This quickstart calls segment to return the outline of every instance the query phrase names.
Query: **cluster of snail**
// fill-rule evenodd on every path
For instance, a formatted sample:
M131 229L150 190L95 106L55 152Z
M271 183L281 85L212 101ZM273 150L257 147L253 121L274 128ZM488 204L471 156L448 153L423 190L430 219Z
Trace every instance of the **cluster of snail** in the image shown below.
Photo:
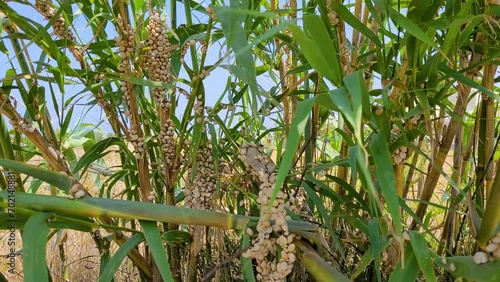
M172 75L170 63L170 51L168 47L170 46L167 33L167 27L164 21L162 21L158 12L154 12L150 18L149 23L146 28L149 34L146 64L150 79L154 81L167 83L172 80L173 76ZM166 96L167 92L165 88L156 87L151 89L151 94L156 103L161 106L162 109L168 112L171 107L171 103L168 101Z
M172 165L175 155L175 141L174 137L175 129L174 125L171 119L167 119L165 123L162 126L159 136L159 140L163 147L163 151L165 158L166 164L168 165Z
M476 264L482 264L487 262L491 260L499 259L500 257L500 233L498 233L495 235L489 240L487 245L485 249L486 252L480 251L476 252L474 255L473 259Z
M20 130L22 132L27 132L31 133L35 132L36 129L32 122L28 120L24 119L12 120L11 118L10 123L16 130Z
M119 56L121 59L121 61L117 68L119 72L124 72L130 68L130 59L134 50L135 42L135 33L130 25L130 24L124 22L121 16L122 15L118 15L117 20L119 28L119 36L115 37L115 41L119 49Z
M190 47L195 45L198 41L201 45L201 52L202 54L206 54L208 47L208 43L202 40L191 39L191 40L185 42L181 51L181 57L180 61L184 64L185 60L184 58L187 53L187 51Z
M187 207L203 210L210 210L212 206L211 202L213 193L215 189L216 185L215 170L212 157L212 149L210 144L199 147L196 157L196 162L188 170L188 177L187 184L184 188L183 191L185 195L185 202Z
M240 150L240 158L246 166L251 168L252 173L257 177L261 183L257 201L261 206L260 216L256 229L258 233L252 241L252 247L247 250L242 256L255 259L257 266L256 268L258 273L256 276L259 281L284 281L286 277L291 271L296 260L295 251L295 246L293 242L295 235L289 232L286 220L290 219L286 214L286 210L290 205L287 194L282 191L278 192L275 200L271 202L272 197L276 180L275 164L270 159L264 152L263 147L258 145L245 143ZM249 228L246 231L248 235L254 236L253 230ZM275 256L278 250L280 250L279 256Z
M59 15L55 21L52 26L56 36L62 39L65 39L69 41L74 42L76 39L72 31L67 28L65 20L63 16ZM52 0L35 0L35 7L47 20L51 20L53 18L57 11L56 9L52 7Z

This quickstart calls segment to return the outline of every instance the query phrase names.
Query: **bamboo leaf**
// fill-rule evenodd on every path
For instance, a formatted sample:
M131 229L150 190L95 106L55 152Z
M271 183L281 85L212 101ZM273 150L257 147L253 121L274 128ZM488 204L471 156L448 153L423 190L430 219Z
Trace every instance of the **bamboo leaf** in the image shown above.
M393 167L392 166L392 160L388 145L384 135L380 133L375 133L372 137L372 141L370 146L370 150L375 163L376 172L378 181L379 181L382 192L386 201L389 212L394 220L395 229L398 236L401 236L402 230L400 218L398 194L397 193Z
M162 237L157 227L156 222L146 221L140 221L141 226L144 232L144 236L149 246L157 266L159 270L164 281L174 281L170 269L168 259L165 252L162 241Z
M319 46L317 42L308 37L298 26L294 25L289 25L290 30L293 32L294 38L300 46L300 49L312 67L321 75L322 75L328 79L336 86L339 86L341 82L341 78L340 74L335 72L332 68L332 66L328 64L328 60L323 55Z
M499 95L495 93L491 90L484 86L468 78L462 73L452 70L445 65L440 65L438 69L448 76L453 78L458 81L463 83L473 88L475 88L479 90L483 93L487 95L495 100L500 103L500 95Z
M421 269L425 277L425 280L430 282L437 281L435 276L433 264L427 242L421 233L414 231L409 232L410 237L410 241L416 258Z
M365 80L361 71L357 71L343 78L346 87L351 95L351 102L356 122L361 123L361 112L363 117L367 119L371 119L372 114L371 110L369 97L368 90Z
M356 139L360 143L362 143L361 132L361 106L357 106L353 105L346 88L341 88L330 91L330 97L331 101L335 104L341 114L342 114L353 133ZM354 103L359 104L357 101Z
M106 265L104 269L100 274L99 282L108 282L112 280L120 265L130 251L134 248L145 239L142 234L136 234L131 237L122 245L119 248L116 252L111 258Z
M339 2L332 1L331 5L334 12L343 20L347 23L354 29L358 31L369 39L379 48L383 48L383 46L377 35L376 35L365 25L356 18L349 10L346 6Z
M390 8L389 13L392 19L409 33L419 40L432 47L437 51L444 57L449 61L450 61L445 54L432 38L431 38L421 29L410 20L392 8Z
M291 168L294 157L300 140L305 128L308 119L310 115L312 109L315 103L315 97L310 99L304 100L298 103L296 113L292 120L289 133L287 137L287 141L286 146L277 174L275 186L272 197L269 203L269 208L271 208L272 203L275 199L283 184Z
M326 28L321 18L316 15L312 14L305 14L303 18L305 31L310 35L312 40L318 47L323 58L333 72L334 77L341 77L339 57L332 43L332 41Z
M117 145L123 147L125 146L123 142L119 138L115 137L111 137L100 141L96 143L79 159L77 163L73 169L73 173L77 173L83 168L87 166L98 159L104 157L107 153L103 152L108 148L113 145Z
M444 260L440 257L433 253L434 260L436 265L443 268L451 274L456 277L462 277L468 281L485 282L493 282L500 281L500 260L492 261L488 262L484 264L478 264L474 262L473 256L466 256L446 257Z
M316 193L306 182L302 182L302 186L303 186L309 198L318 210L322 218L324 223L331 222L331 217L327 211L321 199ZM335 248L335 251L337 251L342 254L343 259L345 259L343 256L343 249L340 241L335 232L330 224L324 224L326 225L329 232Z
M26 222L23 237L23 241L24 245L23 250L23 263L24 281L49 281L49 276L46 261L46 253L47 237L50 231L47 224L47 220L53 216L48 213L39 212L32 215Z
M415 281L418 275L419 269L419 265L416 260L415 253L414 255L413 248L408 243L404 251L405 255L404 264L403 266L403 260L399 260L395 270L390 274L389 282L410 281Z
M67 176L57 172L51 171L35 166L20 162L9 160L4 159L0 159L0 165L10 169L33 177L55 186L66 192L68 192L72 185L71 180Z
M254 271L251 258L246 258L242 256L241 256L240 260L242 265L242 270L245 281L251 282L255 282L256 281L254 273ZM245 233L242 237L242 243L241 248L245 248L249 246L250 242L250 240L249 236Z
M253 114L257 114L257 98L258 90L257 85L255 65L252 53L250 49L247 49L248 41L246 37L246 33L242 26L244 19L242 16L225 7L217 7L214 10L217 16L221 21L222 29L229 45L235 52L236 60L245 72L242 75L248 82L252 95L252 110ZM240 2L236 0L230 0L230 4L231 8L236 10L242 8Z

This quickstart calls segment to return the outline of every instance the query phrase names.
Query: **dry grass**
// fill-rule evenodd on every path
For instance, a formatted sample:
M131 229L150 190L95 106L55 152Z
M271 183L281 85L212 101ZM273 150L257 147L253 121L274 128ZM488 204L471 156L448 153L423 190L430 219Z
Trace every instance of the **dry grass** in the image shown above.
M48 241L47 248L47 263L54 281L56 282L71 281L83 282L90 281L98 281L100 264L100 255L90 233L68 230L63 230L56 234ZM22 270L22 255L16 256L16 273L12 274L8 272L9 268L6 257L9 252L9 248L6 238L9 234L9 231L2 230L0 233L0 253L2 255L0 262L0 272L10 281L23 281ZM127 257L122 263L116 275L117 281L139 281L138 271ZM116 147L110 147L111 153L106 156L104 161L107 167L116 169L119 164L119 155L115 152L119 149ZM84 179L83 184L88 191L94 195L98 195L98 188L94 183L96 173L89 173L83 177ZM21 251L22 247L21 234L16 230L16 249ZM112 195L116 195L125 189L123 183L117 183ZM50 194L50 190L46 187L42 185L37 192L39 194ZM119 248L116 244L111 244L110 250L112 255ZM41 158L34 158L29 162L36 165L41 162ZM74 151L79 157L83 155L83 150L79 149ZM105 176L100 176L102 181L106 180ZM102 229L101 233L106 233ZM105 236L109 234L101 234Z

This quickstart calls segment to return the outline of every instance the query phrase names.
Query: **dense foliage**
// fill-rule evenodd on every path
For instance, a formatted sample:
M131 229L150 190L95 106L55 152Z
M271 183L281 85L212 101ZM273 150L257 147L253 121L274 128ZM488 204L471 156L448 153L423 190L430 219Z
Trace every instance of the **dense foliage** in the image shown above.
M2 269L4 278L22 277L26 281L46 281L78 277L64 260L61 273L47 267L48 240L56 236L60 251L65 249L64 233L73 230L90 233L99 255L99 281L119 280L120 265L128 257L141 281L352 281L441 281L458 277L473 281L500 281L500 228L499 71L500 46L498 42L500 7L496 1L334 1L216 1L201 3L194 1L87 1L0 1L1 36L0 41L0 164L6 171L0 178L0 222L8 237L23 236L14 249L6 249L16 263L23 257L20 277ZM43 182L51 186L48 190L41 189Z

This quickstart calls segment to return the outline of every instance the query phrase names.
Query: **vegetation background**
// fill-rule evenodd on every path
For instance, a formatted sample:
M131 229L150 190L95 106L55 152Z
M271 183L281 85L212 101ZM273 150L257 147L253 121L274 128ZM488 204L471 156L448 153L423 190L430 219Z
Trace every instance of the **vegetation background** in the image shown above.
M0 1L0 165L5 169L0 178L0 218L2 259L0 281L289 281L500 281L500 198L499 101L499 1L462 0L404 1L274 1L251 0L207 1L61 1L38 0L32 1Z

